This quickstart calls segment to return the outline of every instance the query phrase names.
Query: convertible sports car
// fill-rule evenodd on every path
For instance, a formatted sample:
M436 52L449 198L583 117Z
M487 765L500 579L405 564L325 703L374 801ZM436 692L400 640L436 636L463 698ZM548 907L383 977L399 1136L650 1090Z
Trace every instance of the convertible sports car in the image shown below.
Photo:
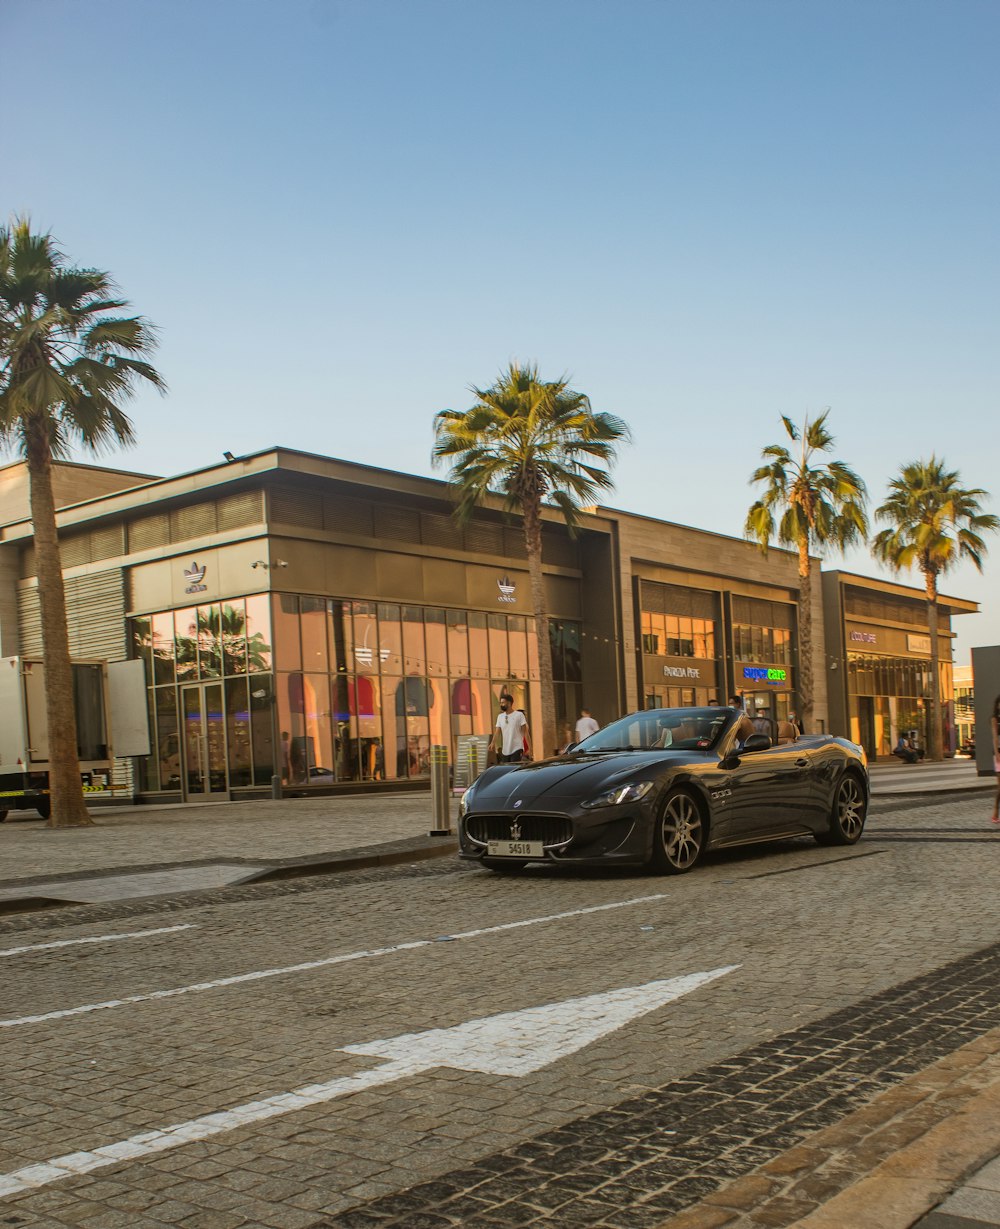
M496 766L485 771L465 793L460 804L460 855L500 872L518 869L533 861L577 865L648 864L665 873L689 872L707 850L810 834L821 843L849 845L860 840L870 793L865 751L845 739L826 735L802 736L788 744L773 746L766 735L755 733L741 741L741 716L734 708L715 707L647 710L618 719L558 757L535 763Z

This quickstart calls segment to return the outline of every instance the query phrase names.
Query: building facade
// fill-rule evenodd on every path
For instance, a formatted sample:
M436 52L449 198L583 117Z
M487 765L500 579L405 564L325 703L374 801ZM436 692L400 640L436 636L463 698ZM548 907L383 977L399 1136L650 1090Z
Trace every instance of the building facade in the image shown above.
M159 479L95 468L91 486L85 465L60 476L59 527L72 652L77 658L138 659L145 664L151 753L116 766L116 787L145 799L195 799L268 793L275 777L291 790L376 788L428 782L431 746L445 745L454 757L461 737L492 733L502 690L509 690L535 730L539 728L538 651L521 527L495 501L459 527L447 483L283 449L272 449L184 475ZM766 557L745 541L599 506L586 513L573 535L555 512L544 514L543 555L560 745L584 704L603 722L638 707L708 703L738 693L775 722L796 708L798 565L792 553L773 549ZM31 529L22 495L23 466L0 471L0 489L12 494L0 513L0 577L9 581L0 604L0 654L37 655L42 647ZM830 640L829 609L814 583L815 721L819 730L860 731L861 712L828 703L826 669Z

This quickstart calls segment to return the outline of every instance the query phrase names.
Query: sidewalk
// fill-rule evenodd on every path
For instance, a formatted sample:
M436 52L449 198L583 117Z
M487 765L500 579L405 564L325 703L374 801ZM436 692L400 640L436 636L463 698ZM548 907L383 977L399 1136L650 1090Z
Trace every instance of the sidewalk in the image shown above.
M53 831L37 818L14 819L0 826L0 917L37 911L39 924L52 925L59 906L139 899L268 880L411 862L455 853L455 837L429 836L433 823L429 792L399 794L91 809L96 828ZM774 1229L794 1225L814 1229L1000 1229L1000 1028L883 1093L839 1123L738 1179L662 1225L661 1229ZM917 797L996 787L993 778L977 778L973 762L958 759L941 764L872 766L873 811L882 798L890 811Z

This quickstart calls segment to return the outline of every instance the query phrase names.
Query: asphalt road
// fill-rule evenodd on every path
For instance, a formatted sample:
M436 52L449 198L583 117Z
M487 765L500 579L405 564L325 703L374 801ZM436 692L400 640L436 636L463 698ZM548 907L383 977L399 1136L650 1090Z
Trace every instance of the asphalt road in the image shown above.
M349 1226L652 1225L1000 1022L996 845L981 798L883 811L855 849L829 849L804 840L716 857L688 877L533 871L504 878L449 861L0 921L0 1038L2 1045L0 1224L111 1227Z

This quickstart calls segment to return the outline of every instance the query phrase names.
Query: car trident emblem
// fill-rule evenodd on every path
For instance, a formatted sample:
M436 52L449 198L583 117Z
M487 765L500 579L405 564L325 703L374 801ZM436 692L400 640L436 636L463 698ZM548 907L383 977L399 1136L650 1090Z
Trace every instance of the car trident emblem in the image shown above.
M511 823L510 832L510 838L515 841L519 840L521 835L521 829L518 820L514 819Z

